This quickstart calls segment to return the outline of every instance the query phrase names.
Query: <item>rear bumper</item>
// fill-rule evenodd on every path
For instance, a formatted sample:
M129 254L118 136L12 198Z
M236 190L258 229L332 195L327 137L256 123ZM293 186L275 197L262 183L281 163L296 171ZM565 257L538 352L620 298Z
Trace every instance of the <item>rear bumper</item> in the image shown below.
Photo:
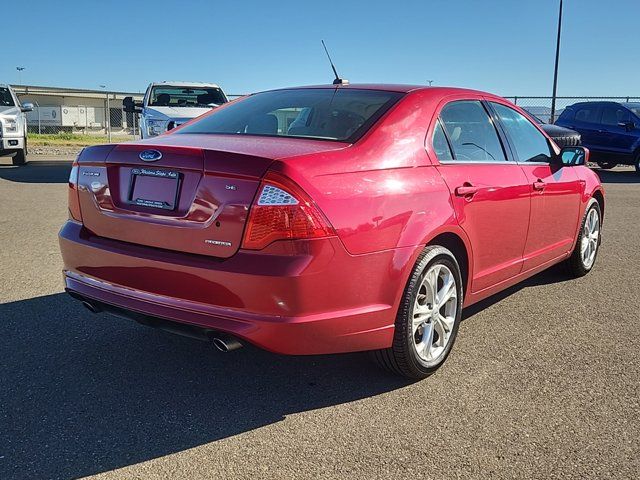
M241 250L231 258L222 260L155 249L94 237L78 223L69 220L62 228L59 237L64 263L65 288L70 292L130 311L231 334L267 350L285 354L320 354L369 350L389 347L392 342L397 301L403 289L407 267L413 264L413 249L401 249L356 256L349 255L337 238L300 242L278 242L260 253Z

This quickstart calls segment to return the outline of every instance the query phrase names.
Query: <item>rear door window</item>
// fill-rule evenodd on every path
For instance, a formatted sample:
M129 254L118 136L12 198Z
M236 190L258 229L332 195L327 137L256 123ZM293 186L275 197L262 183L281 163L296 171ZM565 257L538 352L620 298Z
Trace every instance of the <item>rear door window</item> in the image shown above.
M620 107L612 106L604 106L602 112L602 116L601 123L605 125L616 126L622 122L629 122L631 117L628 111Z
M440 120L446 133L452 152L454 161L487 162L493 162L506 161L506 156L494 125L489 115L480 101L455 101L444 106L440 114Z

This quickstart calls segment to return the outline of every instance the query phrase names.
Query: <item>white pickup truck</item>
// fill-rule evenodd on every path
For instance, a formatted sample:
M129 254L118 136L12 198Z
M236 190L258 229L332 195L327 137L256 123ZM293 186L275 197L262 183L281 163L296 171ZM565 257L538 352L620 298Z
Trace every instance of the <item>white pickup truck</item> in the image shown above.
M211 83L179 82L157 82L149 85L144 96L142 103L134 101L132 97L123 98L124 111L140 115L139 124L142 138L154 137L174 128L228 101L227 97L219 86Z
M26 162L27 148L27 122L25 113L34 109L32 103L25 103L21 105L17 97L9 85L4 84L0 84L0 156L13 155L13 165L21 165Z

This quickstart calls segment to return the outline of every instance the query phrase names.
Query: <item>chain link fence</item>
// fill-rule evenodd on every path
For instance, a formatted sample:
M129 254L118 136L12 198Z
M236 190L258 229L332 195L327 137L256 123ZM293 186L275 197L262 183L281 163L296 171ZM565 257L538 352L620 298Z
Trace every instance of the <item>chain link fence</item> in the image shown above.
M27 100L34 104L34 110L27 113L28 133L44 135L84 135L96 137L104 137L104 141L117 142L140 138L139 121L139 114L124 111L121 99L111 99L107 97L104 101L92 99L87 102L74 102L68 100L62 104L47 104L46 100ZM228 95L230 101L243 95Z
M84 135L104 137L105 141L115 142L135 139L140 137L138 114L129 113L124 111L121 100L110 100L106 98L101 106L68 102L62 105L46 105L34 100L34 110L27 113L28 123L28 132L32 134L51 134ZM545 123L553 123L567 106L578 102L593 101L640 102L640 96L614 97L599 96L583 97L556 97L556 107L555 118L551 118L551 109L552 97L528 96L511 96L506 98L537 117ZM228 95L232 98L241 95Z
M556 97L556 106L554 118L551 118L551 111L552 97L520 96L512 96L510 97L504 97L519 106L545 123L554 123L562 112L566 107L579 102L594 101L608 101L625 103L626 102L640 102L640 97L626 96L622 97L604 96L576 97Z
M33 112L27 112L28 132L32 134L64 134L102 136L107 140L121 141L139 138L139 128L137 115L125 112L121 104L116 106L106 105L102 107L83 104L73 105L44 105L34 102Z

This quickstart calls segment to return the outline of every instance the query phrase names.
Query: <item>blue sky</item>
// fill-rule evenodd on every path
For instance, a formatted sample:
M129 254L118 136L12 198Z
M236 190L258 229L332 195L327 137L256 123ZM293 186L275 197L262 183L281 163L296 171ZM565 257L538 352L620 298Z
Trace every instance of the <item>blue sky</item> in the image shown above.
M16 65L25 66L21 83L40 85L91 88L106 85L109 90L143 91L150 81L171 80L213 81L221 85L230 94L251 92L277 87L331 82L332 75L319 40L325 39L341 75L353 82L414 83L473 87L504 95L551 95L558 0L516 0L328 1L280 0L258 1L163 1L26 0L8 3L3 9L3 17L19 21L2 21L4 47L0 54L0 83L19 83ZM565 0L562 46L558 95L640 95L640 0Z

